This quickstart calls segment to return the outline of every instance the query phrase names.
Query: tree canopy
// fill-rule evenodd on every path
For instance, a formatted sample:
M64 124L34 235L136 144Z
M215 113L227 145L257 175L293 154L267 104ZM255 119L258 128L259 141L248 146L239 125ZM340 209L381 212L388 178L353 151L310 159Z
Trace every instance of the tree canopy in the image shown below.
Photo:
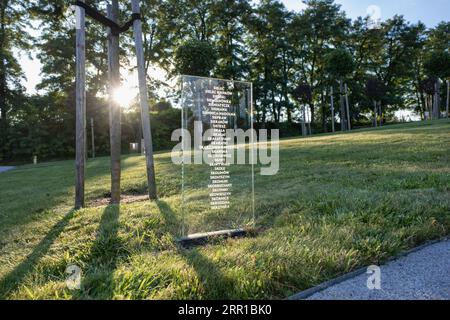
M351 20L334 0L304 0L305 8L298 12L289 11L279 0L262 0L256 3L249 0L141 0L143 22L145 67L149 77L148 82L154 122L155 149L167 148L171 136L165 136L179 120L176 105L177 89L170 86L170 79L179 74L188 74L249 81L253 83L256 126L271 126L281 128L287 134L298 133L298 103L307 104L315 132L326 131L331 118L327 91L337 85L335 80L344 78L351 92L349 96L352 117L358 126L370 125L369 115L374 97L382 102L387 121L392 120L396 109L410 109L421 115L426 111L425 80L437 77L444 81L449 78L450 22L442 22L433 28L428 28L422 23L409 23L403 16L397 15L382 22L379 28L371 28L367 16ZM29 159L34 153L43 158L69 157L73 156L75 107L74 98L75 82L74 13L65 0L3 0L0 4L0 160ZM107 66L106 29L87 18L86 32L87 82L87 116L95 120L98 155L108 150ZM18 55L34 53L42 64L41 77L37 93L29 95L23 85L25 71L18 61ZM122 112L123 146L140 141L139 116L138 108L135 104ZM121 35L121 65L125 73L134 71L134 53L131 31ZM127 21L130 14L130 1L120 0L120 23ZM311 89L307 99L295 100L295 90L300 82ZM85 1L105 13L107 1ZM167 78L154 77L155 70ZM168 129L159 124L165 120Z

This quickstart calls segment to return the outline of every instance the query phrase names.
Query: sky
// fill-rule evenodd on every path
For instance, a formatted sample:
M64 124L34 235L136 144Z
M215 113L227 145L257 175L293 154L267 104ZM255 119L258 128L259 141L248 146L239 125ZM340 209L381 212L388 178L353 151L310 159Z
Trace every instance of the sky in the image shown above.
M360 16L367 16L369 7L375 6L379 8L375 13L380 15L381 20L385 20L396 14L401 14L405 16L406 20L413 22L422 21L429 27L435 27L440 21L450 21L450 0L336 0L336 3L341 4L343 9L350 18L354 19ZM36 92L35 87L40 81L40 70L41 66L39 62L35 57L34 53L32 53L33 59L29 59L27 55L23 55L18 59L23 68L27 79L23 81L28 93L32 94ZM281 0L289 10L300 11L305 7L301 0ZM252 1L257 2L258 0Z
M367 16L367 7L374 5L379 7L381 11L381 16L382 20L388 19L396 14L401 14L405 16L406 20L413 22L422 21L429 27L433 27L442 21L446 21L450 20L450 0L336 0L335 2L342 5L342 9L346 12L348 16L354 19L360 16ZM289 10L298 11L305 7L301 0L281 0Z

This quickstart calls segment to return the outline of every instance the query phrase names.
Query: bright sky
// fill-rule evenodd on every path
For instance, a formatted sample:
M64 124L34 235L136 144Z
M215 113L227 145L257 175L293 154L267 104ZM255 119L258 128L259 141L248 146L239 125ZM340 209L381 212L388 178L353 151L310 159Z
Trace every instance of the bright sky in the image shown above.
M429 27L433 27L441 21L448 21L450 14L450 0L336 0L336 2L342 5L342 9L346 11L347 15L353 19L359 16L366 16L368 7L375 5L379 7L381 15L381 19L384 20L389 18L396 14L400 14L404 15L406 19L412 22L422 21ZM35 93L35 87L40 81L40 70L41 66L38 60L30 60L26 55L22 55L19 60L26 74L27 80L23 82L26 88L28 93ZM305 6L301 0L281 0L289 10L299 11ZM253 0L254 3L259 0Z
M423 21L428 27L432 27L443 21L448 21L450 16L450 0L336 0L335 2L342 5L342 8L353 20L359 16L367 16L367 8L372 5L378 6L381 10L381 18L384 20L390 18L396 14L400 14L404 15L406 19L412 22ZM288 9L298 11L305 7L301 0L281 0Z

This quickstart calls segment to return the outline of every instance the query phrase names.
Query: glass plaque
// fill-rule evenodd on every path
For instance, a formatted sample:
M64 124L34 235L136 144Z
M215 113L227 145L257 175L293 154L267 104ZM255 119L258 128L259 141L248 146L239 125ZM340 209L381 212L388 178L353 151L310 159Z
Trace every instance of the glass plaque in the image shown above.
M254 206L254 194L255 134L253 126L252 84L247 82L188 76L181 76L181 93L182 123L180 137L174 137L180 141L178 152L182 168L182 216L180 230L181 236L218 231L245 229L253 227L255 219Z

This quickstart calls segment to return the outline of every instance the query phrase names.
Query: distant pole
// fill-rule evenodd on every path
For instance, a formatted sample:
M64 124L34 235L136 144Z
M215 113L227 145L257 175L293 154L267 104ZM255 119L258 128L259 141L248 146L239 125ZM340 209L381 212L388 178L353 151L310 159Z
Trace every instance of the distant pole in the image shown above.
M312 135L311 125L312 119L311 106L309 109L309 122L308 120L307 124L309 135Z
M441 85L439 77L436 81L435 86L435 91L433 109L433 120L436 120L440 118L440 91Z
M331 85L330 89L331 105L331 113L332 127L332 131L334 134L335 130L335 121L334 104L333 88Z
M301 124L302 134L303 136L307 136L306 123L306 116L305 107L303 104L301 111L302 109L302 120Z
M450 80L445 81L447 82L447 93L446 110L446 117L448 120L449 116L449 111L450 97L449 99L450 93Z
M374 100L374 126L376 129L377 125L377 113L378 115L377 106L377 102L378 101Z
M382 104L380 100L378 103L378 108L380 116L380 120L379 125L381 128L383 125L383 115Z
M85 10L79 6L75 6L76 14L76 162L75 203L75 208L79 209L85 206L85 199L84 195L85 183L85 172L86 150L86 104L85 83L86 79L85 70Z
M111 167L111 204L120 204L120 188L121 166L121 112L119 103L114 98L114 90L120 87L120 74L119 51L119 35L114 33L109 27L108 30L108 62L109 68L108 72L109 80L110 131ZM107 5L107 13L110 20L117 22L118 15L119 13L118 0L112 0L112 5Z
M94 128L94 120L95 119L91 118L91 140L92 154L92 158L95 158L95 145Z
M139 85L140 98L141 114L142 130L144 138L145 147L146 163L148 187L148 193L151 200L157 199L157 191L156 186L154 164L152 140L149 110L146 76L144 60L144 53L142 39L142 24L140 19L135 19L133 23L133 27L135 44L137 61ZM132 0L132 10L133 14L140 14L139 0Z
M346 123L345 106L343 90L343 81L341 80L339 80L340 92L340 115L341 127L341 131L345 131L346 127Z
M346 108L347 116L348 130L351 131L351 120L349 107L348 92L348 87L346 83L345 86L345 94Z

